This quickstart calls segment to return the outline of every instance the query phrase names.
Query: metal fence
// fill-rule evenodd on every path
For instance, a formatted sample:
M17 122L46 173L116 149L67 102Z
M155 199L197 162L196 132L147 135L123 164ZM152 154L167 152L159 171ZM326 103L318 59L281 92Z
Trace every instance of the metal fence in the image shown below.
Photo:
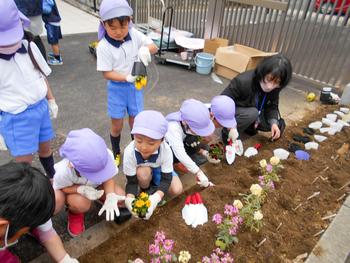
M266 51L274 51L284 53L291 59L295 75L308 80L336 87L342 87L350 81L350 24L349 20L350 8L347 0L212 0L163 0L166 7L171 6L175 9L172 26L178 29L190 31L196 37L203 38L220 37L229 39L230 44L238 43ZM150 18L162 19L162 0L129 0L134 10L134 19L137 24L144 24L149 23ZM75 0L80 2L87 1L92 7L96 1L98 10L100 0Z

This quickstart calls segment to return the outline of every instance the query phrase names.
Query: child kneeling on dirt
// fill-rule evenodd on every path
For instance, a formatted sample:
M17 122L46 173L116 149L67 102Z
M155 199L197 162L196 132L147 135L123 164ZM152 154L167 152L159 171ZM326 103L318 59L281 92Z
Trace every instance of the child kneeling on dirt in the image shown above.
M90 209L91 201L98 200L105 200L99 214L100 215L105 211L107 221L114 220L116 214L116 222L121 223L132 216L126 208L118 208L119 202L125 200L125 194L122 188L115 184L114 177L118 172L118 168L115 164L112 152L107 147L103 139L91 130L87 128L78 130L74 130L69 133L65 142L60 149L60 154L64 159L55 164L55 173L53 182L56 198L56 204L55 215L67 204L68 210L68 232L73 237L80 235L85 230L84 221L84 214Z
M17 243L18 239L24 234L30 231L41 243L47 250L49 254L55 262L64 263L79 263L76 259L71 258L64 249L61 239L53 228L51 220L55 207L55 196L49 179L39 170L26 163L19 163L11 162L4 165L0 166L0 262L5 263L19 263L20 261L17 257L10 252L7 248Z
M201 147L201 137L211 136L216 128L211 120L208 109L202 102L193 99L183 101L180 111L169 114L166 118L169 122L169 126L168 131L165 136L166 140L169 144L174 154L174 164L180 163L183 164L188 171L196 175L197 179L201 187L206 187L211 184L205 174L191 158L190 156L203 151Z
M136 116L133 128L131 132L134 136L134 140L125 148L124 155L123 169L127 179L126 192L127 197L125 203L131 213L132 209L132 203L138 193L138 185L142 192L147 192L150 196L151 205L148 209L145 219L149 219L166 193L173 197L180 195L183 190L182 184L179 178L173 171L173 154L168 144L164 141L164 137L168 129L168 123L162 114L156 111L149 110L141 112Z

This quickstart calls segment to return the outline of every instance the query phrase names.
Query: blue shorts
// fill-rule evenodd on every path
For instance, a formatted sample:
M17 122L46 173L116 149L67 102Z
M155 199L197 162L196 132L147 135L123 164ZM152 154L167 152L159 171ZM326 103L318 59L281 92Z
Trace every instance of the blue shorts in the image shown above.
M62 39L62 35L60 26L56 26L46 23L45 22L45 26L47 33L47 39L49 44L54 45L59 43L59 39Z
M123 119L125 116L127 110L128 115L133 117L135 116L144 109L143 94L143 89L137 90L133 84L126 82L120 82L108 81L107 85L108 93L108 99L107 97L108 105L108 114L111 118L118 119Z
M157 186L160 184L161 176L161 168L159 167L155 168L152 168L152 183ZM178 176L178 175L174 170L172 173L172 176Z
M9 150L14 157L32 154L38 151L39 143L47 142L54 138L55 135L53 130L49 112L48 103L46 99L44 99L32 105L31 105L24 111L17 114L13 114L5 112L0 112L0 132L3 136L6 144Z

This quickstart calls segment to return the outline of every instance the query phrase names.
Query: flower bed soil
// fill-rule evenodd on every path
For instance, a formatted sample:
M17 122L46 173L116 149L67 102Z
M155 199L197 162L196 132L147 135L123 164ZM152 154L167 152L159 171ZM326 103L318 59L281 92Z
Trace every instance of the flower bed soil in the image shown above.
M304 252L310 253L320 237L314 235L329 225L330 221L321 218L337 212L343 202L336 200L350 189L337 190L349 180L350 163L348 154L334 159L337 149L341 147L344 142L349 142L350 134L350 129L345 127L342 132L336 134L321 144L318 151L311 151L311 161L297 161L292 153L288 160L282 162L285 168L281 171L281 181L276 184L276 190L269 193L262 209L264 216L264 226L259 233L254 233L242 228L238 234L239 243L231 246L229 250L233 255L236 262L288 262ZM175 241L175 253L186 249L192 254L191 262L199 262L203 256L209 255L215 247L216 226L211 220L214 213L222 212L225 204L240 198L239 193L248 193L251 184L258 183L259 169L259 161L264 158L269 159L272 155L272 150L279 147L287 149L288 141L292 140L292 135L298 133L302 134L302 128L307 126L309 122L319 119L338 107L332 106L323 106L314 112L310 113L300 122L288 127L284 138L274 143L269 142L260 135L244 142L245 148L259 142L263 145L257 156L251 158L237 157L233 166L223 164L215 165L207 164L202 167L216 186L205 189L195 186L163 207L159 208L149 221L140 220L79 259L81 263L123 262L140 257L147 262L149 261L148 246L152 241L156 231L164 231L167 237ZM209 222L194 229L186 225L181 216L181 212L186 195L200 191L209 214ZM306 201L314 192L321 192L318 196ZM256 245L265 238L267 239L258 249ZM292 210L302 203L298 210ZM316 176L321 176L313 183ZM280 229L276 230L281 223Z

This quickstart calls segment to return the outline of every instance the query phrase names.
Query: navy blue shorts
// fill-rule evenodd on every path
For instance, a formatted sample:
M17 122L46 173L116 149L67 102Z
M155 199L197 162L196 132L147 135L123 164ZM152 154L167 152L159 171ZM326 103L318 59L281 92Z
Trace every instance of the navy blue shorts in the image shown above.
M59 39L62 39L62 35L60 26L56 26L46 23L45 26L47 33L47 39L49 44L54 45L59 43Z

